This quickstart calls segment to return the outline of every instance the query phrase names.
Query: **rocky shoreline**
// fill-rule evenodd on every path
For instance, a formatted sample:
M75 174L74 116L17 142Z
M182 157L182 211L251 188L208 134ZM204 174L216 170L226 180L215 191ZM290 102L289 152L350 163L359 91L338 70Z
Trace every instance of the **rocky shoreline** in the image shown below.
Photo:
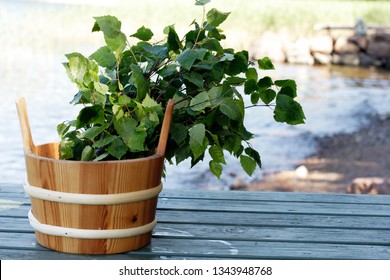
M354 28L342 27L335 28L327 27L320 28L317 35L311 38L301 38L297 40L291 40L288 34L267 32L262 35L253 45L250 49L252 59L258 59L267 56L276 62L285 62L289 63L313 65L315 64L326 65L330 64L369 67L373 66L388 69L390 69L390 35L386 28L374 28L370 29L361 22L358 21Z
M317 152L300 163L295 170L290 170L273 173L265 174L262 180L246 186L242 186L237 189L263 191L317 192L326 193L342 193L351 192L351 184L358 178L357 182L362 182L361 177L368 182L367 186L361 186L368 189L353 190L354 193L375 193L390 194L390 156L390 116L373 119L370 124L351 134L341 134L319 138L316 139L317 148ZM381 190L373 191L369 189L370 185L375 184L379 179L382 180Z

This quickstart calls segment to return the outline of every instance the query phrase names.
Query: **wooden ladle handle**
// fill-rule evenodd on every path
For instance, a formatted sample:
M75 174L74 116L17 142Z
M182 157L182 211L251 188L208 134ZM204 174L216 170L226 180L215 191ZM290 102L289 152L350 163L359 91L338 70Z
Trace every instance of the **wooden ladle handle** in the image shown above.
M34 144L31 132L28 116L26 103L24 97L16 99L16 105L20 124L24 151L26 153L31 152L36 153L36 147ZM169 100L165 113L160 136L159 141L156 152L161 155L165 155L165 152L172 118L172 114L174 105L174 100Z
M173 99L170 99L168 102L164 117L158 145L157 148L156 153L160 155L165 155L166 147L170 129L170 126L172 118L173 108L175 103Z
M29 122L26 103L24 96L16 100L16 103L17 111L19 119L21 131L23 144L23 148L25 153L35 153L36 151L36 146L35 146L33 141Z

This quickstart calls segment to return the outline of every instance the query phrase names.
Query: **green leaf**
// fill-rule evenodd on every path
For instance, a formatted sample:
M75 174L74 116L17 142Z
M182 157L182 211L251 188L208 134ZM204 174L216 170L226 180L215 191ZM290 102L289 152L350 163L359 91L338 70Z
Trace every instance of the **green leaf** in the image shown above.
M209 97L208 93L206 92L201 92L192 99L190 103L190 106L193 111L201 111L206 108L210 106Z
M90 56L90 58L96 61L98 65L99 65L102 67L106 67L110 68L115 66L116 64L116 58L114 54L111 49L106 46L100 48Z
M108 15L104 16L98 17L94 17L95 21L95 26L93 27L93 31L101 31L106 35L112 37L110 36L114 36L119 32L121 32L121 23L116 17Z
M163 111L162 106L162 105L158 103L147 94L141 103L144 108L148 111L158 114L162 114Z
M148 41L152 38L154 34L153 33L150 29L143 26L137 30L137 32L131 35L130 36L130 37L134 37L139 39L143 41Z
M241 137L237 135L232 135L234 136L229 136L225 138L225 140L223 144L223 148L232 154L236 153L239 149L241 145Z
M132 135L133 135L137 125L137 121L135 119L128 117L123 117L118 120L114 117L114 127L118 134L126 145L130 142Z
M192 138L190 138L189 145L190 143L190 148L193 154L193 159L196 160L200 158L204 153L209 143L209 142L206 136L203 139L203 143L201 144Z
M217 27L226 20L230 13L230 12L225 13L223 12L218 11L218 10L214 8L209 11L208 12L206 16L207 18L208 25L212 27Z
M73 105L79 104L84 102L82 102L83 96L83 94L80 90L73 98L71 102L69 103Z
M271 87L274 83L273 84L272 78L268 77L270 76L266 76L262 78L258 81L258 87L263 88L267 88Z
M97 124L104 125L105 123L104 110L102 106L98 105L93 105L95 106L86 107L81 110L77 118L75 126L76 126L76 130L90 124Z
M226 70L226 74L233 76L237 75L241 73L245 73L247 71L248 67L248 52L246 51L240 51L242 52L238 52L234 55L234 59L228 64L228 68Z
M238 120L242 117L240 109L237 104L233 100L229 98L226 98L222 100L222 101L219 108L222 113L228 117L233 120Z
M262 168L261 158L259 153L254 149L250 147L249 147L245 149L245 153L253 159L254 159L256 163L259 167L260 168Z
M176 164L178 164L186 159L191 157L192 153L192 152L189 145L183 145L181 148L176 151L175 150L174 157L175 155Z
M189 129L190 141L192 140L198 143L198 144L203 145L204 140L205 136L206 129L204 124L200 123L201 124L196 124L192 127Z
M104 153L100 155L94 159L92 160L95 161L100 161L107 157L109 154L110 153Z
M219 180L222 173L223 169L223 168L221 164L221 163L214 161L216 160L211 160L209 163L209 167L211 172L212 172Z
M82 133L80 134L79 138L87 138L93 141L95 137L102 133L106 128L106 126L95 126L88 129Z
M116 138L107 149L107 152L119 160L125 155L128 149L127 147L120 138Z
M246 173L250 176L252 175L256 168L256 164L255 160L248 156L242 155L240 157L240 162L242 167Z
M90 60L79 53L71 53L66 55L69 62L62 64L65 66L69 79L76 84L81 91L87 91L91 90L88 87L91 82L99 82L99 74L98 76L99 67L94 61Z
M208 32L207 37L217 39L219 41L226 39L226 36L220 32L224 32L222 30L215 27L211 28L207 28L208 30Z
M210 2L212 0L194 0L196 1L195 4L195 5L199 6L203 6Z
M62 138L69 130L71 126L71 124L69 123L64 123L66 122L62 123L58 125L57 126L57 131L58 135Z
M135 130L133 134L131 135L130 140L127 144L126 142L127 145L130 149L130 151L135 152L139 152L147 150L145 147L145 140L147 136L147 132L143 130L144 131Z
M219 87L213 87L206 93L208 93L210 102L210 106L214 107L218 106L222 102L221 97L222 89Z
M187 137L188 130L186 126L180 123L173 123L171 124L170 133L173 139L179 146Z
M281 87L281 90L278 92L281 94L285 94L293 98L294 98L298 95L296 94L297 90L297 86L295 81L287 79L288 80L276 80L275 83L276 86Z
M131 67L132 72L132 76L135 82L137 89L137 101L142 101L148 93L149 91L149 84L145 77L143 72L139 65L132 64Z
M163 68L159 71L158 72L159 75L165 78L166 77L168 77L173 75L178 72L177 71L178 65L174 64L170 64L172 65L169 65Z
M221 62L226 61L230 61L234 60L234 54L228 53L224 53L224 54L220 60Z
M193 65L195 61L198 57L198 53L194 50L189 49L185 49L176 59L176 61L178 61L185 69L190 70Z
M162 59L167 57L168 55L168 47L164 45L151 45L147 44L142 47L145 51L146 51L153 54L154 55L158 58Z
M95 21L96 21L92 31L102 31L104 35L105 41L109 49L115 52L117 57L124 49L126 45L126 36L121 31L121 23L116 17L112 16L104 16L100 17L94 17Z
M227 164L226 163L224 155L222 148L216 145L213 146L209 148L209 153L213 160L219 163Z
M184 79L190 82L195 85L199 88L202 88L204 83L202 75L198 73L194 72L188 72L190 73L185 73L183 76Z
M99 82L94 82L94 89L99 93L102 95L103 100L100 101L102 101L101 104L104 104L106 99L105 92L106 94L109 90L109 87L106 85Z
M202 41L204 42L201 44L202 48L204 48L208 50L214 51L219 55L223 54L223 48L218 40L214 38L208 38Z
M272 62L269 57L264 57L263 59L259 59L258 61L258 65L259 69L266 70L274 70L275 68Z
M116 139L118 138L118 136L110 135L109 135L105 137L104 138L99 140L94 143L92 147L95 148L100 148L106 146L112 142Z
M253 105L257 104L260 98L260 93L258 91L254 91L254 93L253 91L250 97L251 98L251 102Z
M226 79L227 82L232 85L242 85L246 80L246 79L241 77L233 76L234 77L230 77Z
M172 24L171 26L167 26L164 30L164 33L168 35L167 42L169 52L170 51L177 52L181 49L183 48L183 47L179 38Z
M285 123L293 125L305 123L304 122L305 117L304 113L300 104L294 100L290 96L283 94L278 94L276 98L276 105L274 111L274 119L278 122L285 122Z
M247 80L244 85L244 93L248 95L251 94L259 89L258 85L257 84L256 80L250 79L252 80Z
M245 74L247 79L250 80L256 80L256 82L258 78L258 74L255 68L248 68L248 69Z
M83 149L81 157L81 161L91 161L95 156L96 158L96 155L94 149L90 146L89 145L87 146Z
M71 159L74 157L73 150L74 145L74 141L73 141L69 139L63 139L60 143L60 158L63 159Z
M272 89L269 88L269 89L264 90L259 92L259 96L263 102L267 105L274 100L276 96L276 92Z

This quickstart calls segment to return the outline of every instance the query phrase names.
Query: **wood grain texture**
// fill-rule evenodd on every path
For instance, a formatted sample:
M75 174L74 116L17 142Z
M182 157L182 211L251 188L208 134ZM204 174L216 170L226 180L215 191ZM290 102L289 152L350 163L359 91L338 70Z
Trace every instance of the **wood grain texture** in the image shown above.
M161 183L161 179L164 157L159 155L151 156L142 160L134 160L103 162L83 162L59 160L54 157L58 154L49 154L52 152L56 153L57 149L50 147L59 144L47 144L43 147L38 146L36 151L44 151L44 157L30 153L25 154L29 185L49 190L80 194L112 194L133 192L156 187ZM40 223L56 226L83 229L93 229L97 230L135 228L154 221L157 202L157 197L143 201L111 205L85 205L55 202L35 198L31 198L32 212ZM140 236L121 239L101 239L93 240L52 236L38 232L36 234L37 240L40 244L51 249L65 252L83 254L109 254L138 249L150 243L151 233L144 234Z
M51 143L35 146L32 137L25 99L20 97L16 102L22 135L28 183L32 186L42 189L68 193L102 195L128 193L150 189L160 185L163 168L165 150L169 132L174 102L170 99L165 115L156 154L142 159L114 161L90 162L59 160L59 143ZM55 202L32 197L31 202L32 213L40 223L60 227L98 230L135 228L151 223L155 218L157 202L157 197L135 202L124 203L115 205L83 205L79 203L69 203ZM84 239L55 236L36 231L36 238L38 243L45 247L58 251L81 254L111 254L139 249L150 243L151 239L151 232L128 238Z

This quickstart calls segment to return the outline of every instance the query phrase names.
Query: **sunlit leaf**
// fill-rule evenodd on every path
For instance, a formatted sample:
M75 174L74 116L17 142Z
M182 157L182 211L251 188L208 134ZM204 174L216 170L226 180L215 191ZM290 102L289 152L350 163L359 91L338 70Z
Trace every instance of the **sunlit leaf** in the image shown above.
M250 176L252 175L256 168L256 164L255 160L248 156L242 155L240 157L240 162L242 167L246 173Z
M231 119L233 120L237 120L241 117L241 113L240 109L236 103L235 104L234 100L227 98L226 98L222 100L222 101L219 108L222 113L227 116Z
M221 163L218 162L214 160L211 160L209 163L209 167L211 172L219 179L221 176L223 169Z
M259 69L266 70L274 70L275 68L272 62L269 57L264 57L263 59L259 59L258 61L258 65Z
M225 13L223 12L218 11L218 10L214 8L209 11L208 12L206 16L207 18L208 25L212 26L213 27L217 27L226 20L230 13L230 12Z
M116 63L116 58L114 54L111 49L106 46L100 48L90 56L90 58L96 61L100 66L105 67L114 67Z
M87 146L83 149L81 157L81 161L91 161L96 155L94 150L91 146Z
M223 163L224 164L226 163L222 148L216 145L213 146L209 148L209 153L213 160L219 163Z
M189 129L190 140L192 140L196 142L201 145L203 144L205 136L206 129L204 124L197 124L195 125Z

